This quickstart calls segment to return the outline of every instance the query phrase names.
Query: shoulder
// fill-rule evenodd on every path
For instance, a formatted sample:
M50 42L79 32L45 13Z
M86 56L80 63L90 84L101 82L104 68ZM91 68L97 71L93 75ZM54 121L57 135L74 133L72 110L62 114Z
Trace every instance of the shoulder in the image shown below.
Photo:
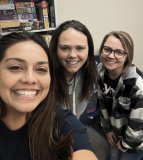
M97 69L100 77L103 77L105 73L105 69L102 63L103 62L101 62L97 64Z
M75 151L83 149L91 150L90 142L89 141L86 128L85 127L75 116L70 110L64 110L60 108L57 108L57 113L59 118L59 122L61 133L64 134L70 132L72 133L73 144L72 144L74 152Z
M132 65L128 67L125 71L122 76L123 80L128 83L135 83L133 84L138 83L139 80L142 84L143 82L143 73L134 65Z

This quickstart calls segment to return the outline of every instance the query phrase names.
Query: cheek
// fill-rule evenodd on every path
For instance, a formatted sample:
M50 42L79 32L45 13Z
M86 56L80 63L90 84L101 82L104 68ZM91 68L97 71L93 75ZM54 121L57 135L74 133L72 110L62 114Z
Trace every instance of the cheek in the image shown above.
M79 56L81 60L82 58L85 62L88 58L88 51L84 51L86 52L83 52L79 54L78 53L78 58Z
M125 64L127 60L127 56L123 58L118 60L118 61L120 65L121 66L125 66Z
M21 74L18 74L12 73L6 70L4 70L0 72L0 88L6 86L12 86L16 84L19 80L21 78Z
M0 77L0 90L9 89L15 85L16 80L14 78L10 78L9 76L9 79L6 75L6 77L4 76L2 77Z
M108 57L101 52L101 54L99 56L102 58Z
M102 62L105 62L103 61L107 58L101 53L100 57Z
M12 90L12 88L15 84L11 78L8 78L4 79L6 78L2 79L0 77L0 95L1 99L5 100L3 101L7 100L6 101L8 100L4 98L11 96L10 95Z
M42 86L45 91L48 91L50 87L51 83L51 79L49 75L48 77L43 79L41 82Z
M67 54L59 51L57 57L58 55L59 60L63 60L67 58L69 56Z

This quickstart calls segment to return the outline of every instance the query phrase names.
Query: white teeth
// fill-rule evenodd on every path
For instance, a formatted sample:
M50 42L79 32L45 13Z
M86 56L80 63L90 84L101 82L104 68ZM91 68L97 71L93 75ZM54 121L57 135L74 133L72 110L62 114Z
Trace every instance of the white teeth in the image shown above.
M36 91L32 91L22 90L18 90L16 91L15 91L18 95L23 96L35 96L37 92Z
M110 63L116 63L114 62L107 62Z
M67 60L68 64L72 64L73 65L78 63L78 61L68 61Z
M117 63L114 61L106 61L109 63Z

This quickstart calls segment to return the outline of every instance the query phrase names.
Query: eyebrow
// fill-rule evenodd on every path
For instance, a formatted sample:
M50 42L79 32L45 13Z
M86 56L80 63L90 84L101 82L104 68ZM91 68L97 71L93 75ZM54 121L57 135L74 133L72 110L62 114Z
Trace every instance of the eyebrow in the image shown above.
M24 63L26 62L26 61L20 58L13 58L15 57L6 59L6 63L7 62L12 60L17 61ZM40 65L45 64L49 64L49 62L47 61L39 61L36 63Z
M71 45L67 44L60 44L57 46L62 47L64 46L69 47L73 47ZM83 46L83 47L87 45L85 44L78 44L74 46Z

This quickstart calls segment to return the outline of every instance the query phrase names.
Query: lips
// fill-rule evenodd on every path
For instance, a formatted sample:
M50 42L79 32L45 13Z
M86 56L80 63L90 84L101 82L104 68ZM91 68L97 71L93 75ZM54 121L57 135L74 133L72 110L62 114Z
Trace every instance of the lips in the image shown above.
M104 61L105 65L113 65L117 64L117 61L113 60L106 60Z
M77 61L73 61L69 60L65 62L69 63L67 64L74 65L79 63L79 61L75 60Z

